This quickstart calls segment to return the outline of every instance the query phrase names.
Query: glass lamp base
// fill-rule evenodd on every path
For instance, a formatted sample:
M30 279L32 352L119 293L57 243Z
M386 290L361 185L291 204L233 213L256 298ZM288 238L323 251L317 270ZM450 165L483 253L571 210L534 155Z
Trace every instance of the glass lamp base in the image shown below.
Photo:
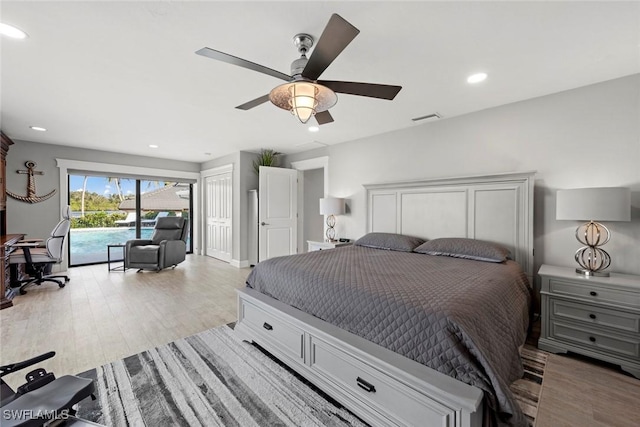
M610 273L609 272L599 271L595 271L583 269L578 269L578 267L575 271L579 274L590 277L590 276L599 277L609 277Z
M329 215L326 222L327 226L326 232L325 234L327 239L325 240L328 242L334 242L336 241L335 236L336 236L336 232L334 227L336 223L334 215Z
M586 245L578 249L575 254L574 258L581 268L576 268L576 273L587 276L602 277L610 277L609 272L603 271L611 265L611 258L607 251L600 247L610 241L610 231L603 225L597 222L591 221L582 225L576 229L576 237L579 242Z

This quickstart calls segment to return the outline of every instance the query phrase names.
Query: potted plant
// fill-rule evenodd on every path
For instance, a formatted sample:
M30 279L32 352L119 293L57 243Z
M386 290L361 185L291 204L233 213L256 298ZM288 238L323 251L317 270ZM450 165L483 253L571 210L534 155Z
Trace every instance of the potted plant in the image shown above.
M256 160L253 161L253 165L255 173L259 175L259 166L266 166L277 167L279 163L279 157L282 153L276 151L272 149L262 149L257 156Z

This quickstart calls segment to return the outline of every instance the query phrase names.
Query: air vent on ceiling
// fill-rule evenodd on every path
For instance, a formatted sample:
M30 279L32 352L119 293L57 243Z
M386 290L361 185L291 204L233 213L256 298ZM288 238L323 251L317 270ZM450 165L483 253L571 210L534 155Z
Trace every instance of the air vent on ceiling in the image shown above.
M297 147L303 147L306 149L310 149L315 148L324 147L328 146L328 144L320 142L320 141L315 140L311 142L305 142L298 144L294 145Z
M442 117L437 113L433 113L431 114L430 114L418 117L412 119L412 121L416 122L421 121L434 121L439 119Z

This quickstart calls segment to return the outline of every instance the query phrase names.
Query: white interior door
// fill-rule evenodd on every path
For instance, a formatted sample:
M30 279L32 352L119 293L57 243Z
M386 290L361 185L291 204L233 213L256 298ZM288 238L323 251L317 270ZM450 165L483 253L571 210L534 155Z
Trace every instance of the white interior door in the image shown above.
M228 262L232 259L232 172L225 172L225 173L209 176L205 178L206 198L206 255Z
M297 184L298 170L279 168L261 166L259 176L259 262L273 257L289 255L297 253Z

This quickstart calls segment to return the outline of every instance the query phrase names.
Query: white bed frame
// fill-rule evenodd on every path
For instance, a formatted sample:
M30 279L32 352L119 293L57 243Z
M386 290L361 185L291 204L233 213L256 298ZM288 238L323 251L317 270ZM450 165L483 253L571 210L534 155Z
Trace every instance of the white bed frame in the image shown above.
M480 427L483 420L482 391L477 389L327 323L274 299L248 288L238 290L238 322L234 330L239 338L257 343L360 417L373 425L416 425L454 427ZM466 237L497 242L509 248L515 260L519 262L531 281L533 277L533 197L534 172L424 180L366 185L367 199L367 231L400 233L431 239L439 237Z

